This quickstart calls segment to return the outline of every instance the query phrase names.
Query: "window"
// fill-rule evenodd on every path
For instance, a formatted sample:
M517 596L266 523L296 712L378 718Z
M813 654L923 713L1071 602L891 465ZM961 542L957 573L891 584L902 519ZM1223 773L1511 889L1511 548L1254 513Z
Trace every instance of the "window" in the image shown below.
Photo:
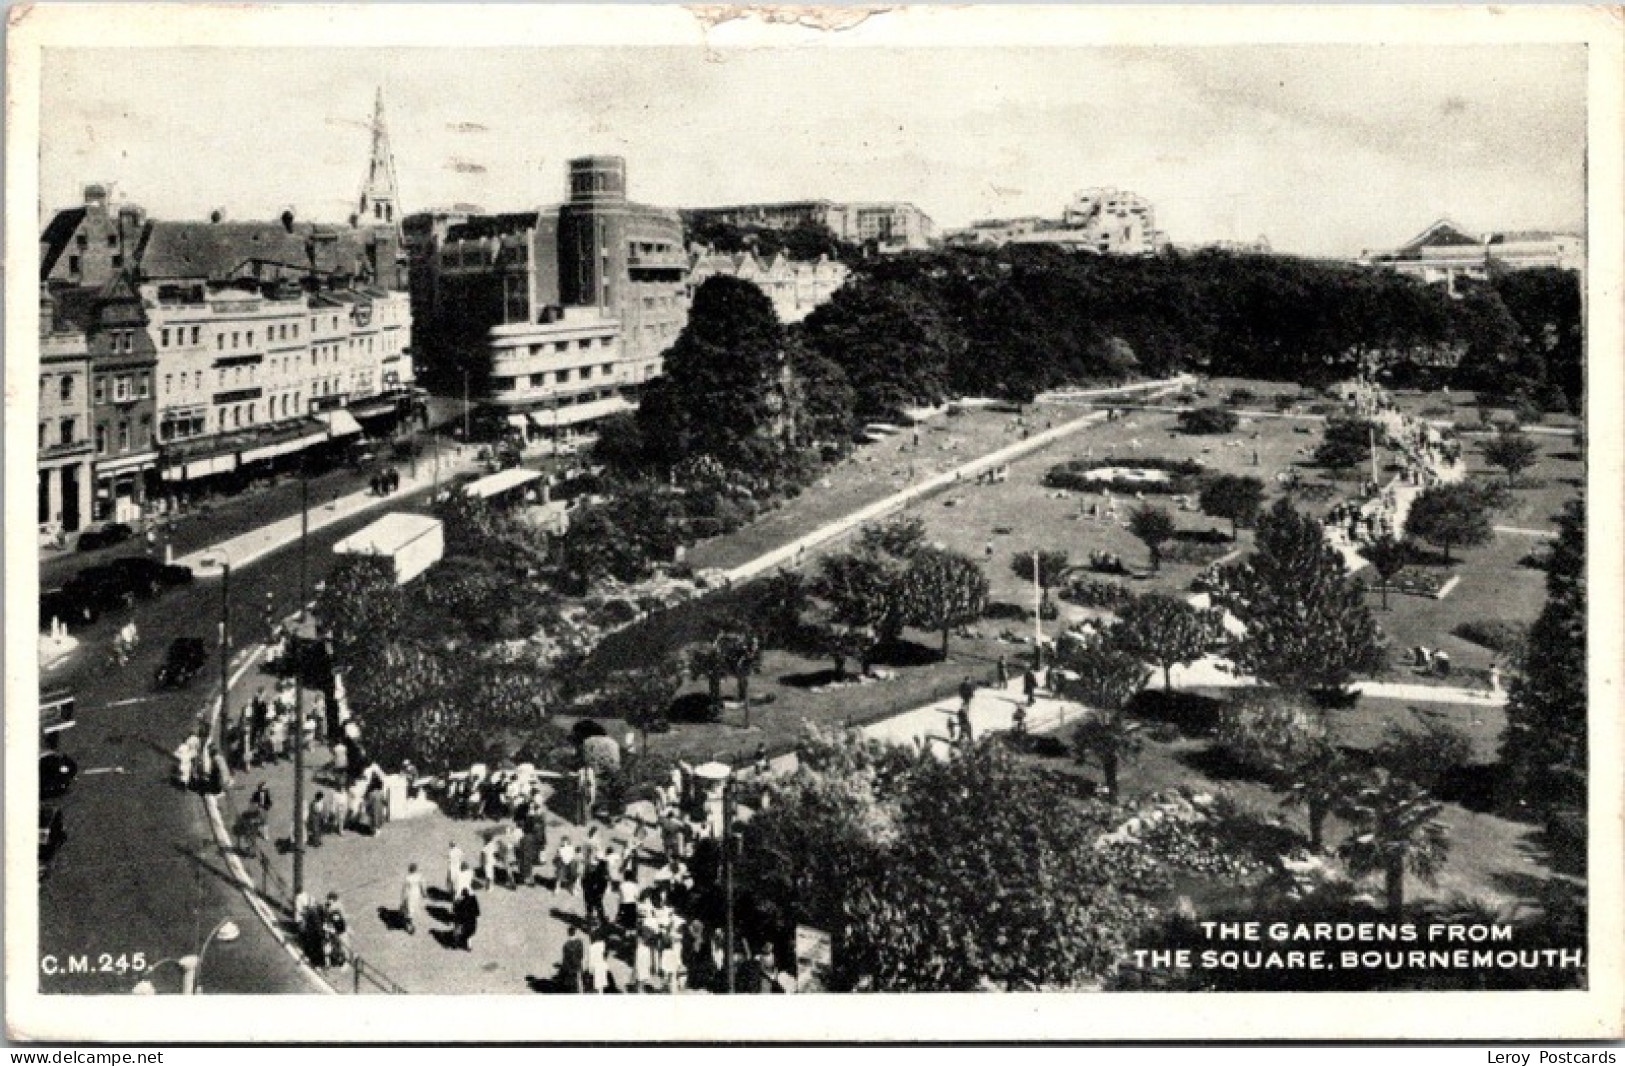
M203 370L198 370L194 372L194 389L201 390L203 386Z
M118 450L122 452L129 451L131 444L131 428L128 420L121 420L118 424Z
M88 246L88 236L82 232L76 235L76 244L79 249L86 249Z
M128 402L132 397L132 382L131 375L125 374L116 376L114 386L114 402Z
M218 372L218 385L223 388L227 382L227 372L226 368L220 368Z
M41 452L47 447L47 423L41 422L38 427L38 447Z
M247 405L247 420L251 425L256 421L256 404L252 402Z
M76 430L76 419L68 417L60 420L59 424L60 444L67 445L74 443Z
M163 328L160 332L160 346L167 347L170 345L170 338L171 332L169 328Z
M70 255L68 261L68 269L70 274L78 274L80 271L80 257L76 255Z
M557 352L563 352L567 350L568 346L567 342L559 341L561 342L555 342L554 349Z
M246 332L246 340L245 342L246 346L251 347L254 345L254 330L250 330Z
M234 349L239 346L240 337L240 333L234 330L231 335L231 347Z
M606 377L611 376L613 369L613 364L607 363L602 365L601 372Z
M560 369L557 373L557 381L562 384L570 380L570 373L569 369Z
M152 419L151 415L142 415L140 422L140 432L137 441L137 447L145 447L150 445L152 441Z
M578 348L583 349L589 348L591 346L592 342L590 338L583 338L577 341Z
M582 380L589 380L592 376L592 366L588 365L580 368L580 376Z
M173 374L167 373L164 376L164 391L166 395L173 395Z
M144 371L139 374L138 383L138 397L142 399L150 398L151 394L151 381L149 372Z
M95 432L96 436L96 451L99 455L108 453L108 436L106 424L97 423Z
M299 335L299 330L300 328L298 323L294 323L292 327L292 335L294 339L298 339Z
M193 326L191 329L191 335L190 339L192 344L196 345L200 343L200 326Z
M530 383L533 388L542 387L546 385L547 381L547 376L545 372L531 375Z
M108 234L106 237L106 245L110 248L117 247L118 243L118 239L116 234Z
M217 350L224 350L225 344L225 336L223 332L217 335Z
M71 402L74 390L74 378L70 375L62 375L60 378L60 398L63 403Z
M111 264L114 269L118 269L122 267L123 263L123 256L120 254L114 254L111 258Z

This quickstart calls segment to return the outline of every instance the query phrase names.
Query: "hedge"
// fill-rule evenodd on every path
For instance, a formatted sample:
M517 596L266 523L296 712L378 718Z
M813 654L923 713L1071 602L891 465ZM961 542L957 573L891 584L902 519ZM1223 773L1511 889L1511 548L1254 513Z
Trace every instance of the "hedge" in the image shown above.
M1170 495L1187 494L1198 491L1203 468L1201 464L1187 459L1168 459L1156 457L1135 457L1067 461L1050 468L1043 480L1048 487L1090 492L1111 491L1124 494L1141 493ZM1089 478L1088 471L1117 467L1166 471L1170 476L1167 481L1145 481L1121 478Z

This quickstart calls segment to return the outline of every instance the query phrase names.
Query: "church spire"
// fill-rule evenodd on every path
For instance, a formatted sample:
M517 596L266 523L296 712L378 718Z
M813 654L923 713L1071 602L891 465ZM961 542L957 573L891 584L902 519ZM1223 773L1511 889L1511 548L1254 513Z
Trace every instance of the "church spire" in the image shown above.
M363 226L386 226L400 232L398 194L394 163L385 121L382 89L380 85L376 93L370 157L367 174L360 197L357 223Z

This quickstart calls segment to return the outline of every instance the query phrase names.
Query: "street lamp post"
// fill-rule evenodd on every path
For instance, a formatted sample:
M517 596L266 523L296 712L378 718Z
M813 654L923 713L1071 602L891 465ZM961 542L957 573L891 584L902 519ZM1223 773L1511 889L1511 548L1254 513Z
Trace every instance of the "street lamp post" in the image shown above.
M733 775L731 769L722 784L723 856L725 902L725 957L726 987L729 994L736 991L734 882L733 791Z
M196 953L174 958L161 959L147 969L148 976L137 983L132 990L133 995L152 995L158 992L150 977L165 964L173 963L182 969L182 994L191 995L201 994L203 990L200 979L202 964L208 950L215 942L228 943L236 941L241 935L240 928L233 919L225 919L218 923L205 939Z
M229 559L221 557L222 587L220 633L220 680L219 727L223 733L229 715L228 696L229 664L231 639L230 626L230 581L231 565ZM223 735L215 738L217 744L223 740Z
M304 761L304 730L303 681L304 659L302 651L294 663L295 684L294 761L294 779L292 809L293 892L296 899L302 894L304 885L304 832L303 809ZM298 573L299 571L297 630L302 630L305 617L307 590L308 492L308 481L305 468L301 465L300 477L301 495L301 524ZM302 634L297 633L298 643L291 639L288 647L303 647Z

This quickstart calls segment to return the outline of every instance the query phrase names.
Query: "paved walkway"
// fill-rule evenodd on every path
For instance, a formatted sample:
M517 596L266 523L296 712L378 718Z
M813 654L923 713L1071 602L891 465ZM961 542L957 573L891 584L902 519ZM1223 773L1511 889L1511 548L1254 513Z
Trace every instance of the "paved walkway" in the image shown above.
M398 504L404 494L432 487L436 481L445 484L457 475L477 468L476 449L471 446L447 449L440 455L438 477L434 469L434 459L420 460L416 477L411 476L409 467L397 467L401 474L400 485L395 493L380 497L365 489L329 501L312 504L309 515L309 531L313 532L368 511ZM199 579L217 578L221 573L220 561L223 557L234 567L243 567L298 540L301 530L301 515L295 514L175 559L177 564L191 567Z
M1407 700L1481 707L1496 707L1506 705L1506 691L1494 692L1485 689L1403 682L1364 680L1351 683L1350 687L1362 695L1376 699ZM1251 686L1257 683L1255 679L1237 673L1229 660L1210 655L1190 664L1173 667L1172 676L1175 690L1202 687L1219 688ZM1159 669L1147 687L1162 688L1162 674Z
M792 563L807 551L837 538L866 523L874 521L949 486L1038 450L1105 419L1105 412L1095 411L1054 427L938 474L864 507L726 572L728 583L743 582L779 566ZM1124 386L1065 393L1065 400L1095 398L1139 392L1151 392L1181 387L1196 380L1188 374L1170 378Z
M1556 538L1558 534L1557 530L1537 529L1497 525L1492 528L1496 533L1543 538Z

